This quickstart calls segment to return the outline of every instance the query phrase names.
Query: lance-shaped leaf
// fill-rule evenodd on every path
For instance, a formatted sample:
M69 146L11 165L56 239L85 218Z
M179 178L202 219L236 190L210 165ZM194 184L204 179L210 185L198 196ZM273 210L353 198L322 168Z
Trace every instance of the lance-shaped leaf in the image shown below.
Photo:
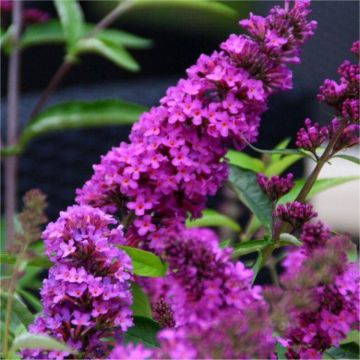
M83 34L83 13L81 8L79 4L76 0L53 0L60 19L61 25L62 25L66 40L69 52Z
M37 313L41 312L42 308L41 302L40 302L38 298L31 293L23 289L19 288L17 288L17 292L24 300L30 304Z
M54 338L44 334L32 334L27 332L22 334L15 338L10 351L10 354L14 355L18 350L25 349L34 349L53 350L64 351L75 355L76 351L70 348L65 344L60 342Z
M225 157L228 159L228 163L242 168L251 170L255 172L264 172L265 168L264 163L259 159L251 156L242 152L237 151L233 150L229 150L226 155Z
M293 154L291 155L287 155L283 157L275 162L273 162L266 168L265 173L266 176L280 175L282 173L288 168L295 163L300 160L306 155L302 154Z
M97 100L99 101L87 102L75 101L60 104L50 107L31 120L26 126L20 136L17 144L10 148L3 149L2 154L13 153L17 153L21 152L32 138L51 132L72 129L76 129L94 127L98 127L108 125L129 125L137 121L140 114L146 110L146 108L137 104L115 100Z
M354 342L351 343L349 343L342 345L339 346L341 347L332 347L329 349L325 351L323 359L359 359L359 345Z
M12 303L12 312L24 325L26 327L30 325L33 322L34 318L33 314L30 312L19 296L15 293L13 296ZM2 304L5 306L9 300L8 294L2 290L1 295Z
M158 346L157 338L157 334L160 329L160 327L158 323L146 317L138 316L134 316L134 326L129 329L123 336L124 343L136 343L134 344L140 343L147 347L153 348Z
M239 232L241 229L240 225L233 220L227 216L220 213L212 209L205 209L202 213L202 217L197 219L191 220L186 220L186 226L191 228L192 227L227 227L237 232Z
M335 157L345 159L343 160L347 160L354 163L358 165L360 165L360 159L358 157L344 154L338 154L340 155L336 155Z
M310 198L315 195L321 192L331 188L351 181L356 180L360 178L359 176L348 176L344 177L324 178L317 180L306 198ZM294 201L301 190L305 182L305 179L301 179L296 181L294 186L292 190L287 194L282 197L279 201L279 203L284 203Z
M165 275L167 270L167 265L159 257L154 254L150 252L139 249L133 247L125 246L120 245L119 248L125 251L132 260L133 270L135 275L143 276L148 277L161 277Z
M267 197L261 190L261 189L257 182L257 178L256 173L251 171L239 168L240 167L230 166L229 180L232 188L238 196L241 201L251 210L264 226L270 229L272 222L272 208L270 200Z
M231 256L236 257L246 255L255 252L257 252L261 250L265 247L272 244L272 242L266 239L262 240L252 240L241 243L234 246L234 249Z
M276 146L274 149L276 150L281 149L286 149L288 145L289 144L291 139L290 138L286 138L283 140L278 144ZM273 154L270 156L271 162L275 162L281 159L281 154Z
M16 260L16 257L14 255L7 253L0 253L0 264L15 264Z
M97 38L80 39L76 45L72 54L76 56L85 53L95 53L104 57L116 64L118 66L130 71L134 72L139 71L140 67L136 61L130 54L123 46L119 44L115 44L111 42L102 40Z
M59 21L54 19L44 23L28 25L21 37L20 42L20 47L25 48L31 46L51 44L57 44L55 43L63 44L66 40L65 35L62 27ZM137 49L147 48L153 44L151 40L123 31L115 29L102 29L92 36L101 40L110 42L116 45ZM94 29L95 25L87 23L83 26L82 36L86 36L88 34Z
M139 285L133 282L131 284L131 289L133 300L132 306L131 309L133 313L134 316L141 316L151 318L151 306L149 300L147 296Z

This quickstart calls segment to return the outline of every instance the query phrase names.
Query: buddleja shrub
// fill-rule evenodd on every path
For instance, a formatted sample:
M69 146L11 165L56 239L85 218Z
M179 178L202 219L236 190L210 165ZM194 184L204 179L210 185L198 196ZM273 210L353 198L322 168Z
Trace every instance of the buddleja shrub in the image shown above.
M128 143L122 143L108 152L94 168L94 174L77 193L76 204L60 214L58 220L48 225L42 236L46 253L52 264L41 290L42 311L24 336L47 336L56 340L55 345L39 346L28 341L19 346L23 358L184 359L225 358L248 359L285 358L294 359L345 358L357 356L356 330L359 319L358 310L359 275L357 265L348 258L354 248L348 236L334 233L318 219L316 212L306 199L317 192L354 178L317 179L322 167L336 156L358 164L359 160L342 152L359 143L359 66L346 60L338 69L340 81L325 80L317 98L333 109L334 117L329 124L322 127L308 119L296 135L296 149L287 149L288 139L273 150L261 150L251 145L257 138L261 115L266 109L269 95L292 88L292 75L289 65L299 63L300 46L314 34L317 22L308 20L309 1L297 1L272 8L266 17L251 14L249 19L240 21L246 35L231 35L211 56L201 55L195 65L187 69L187 77L168 89L158 106L143 114L133 126ZM248 226L243 232L237 223L225 215L205 208L207 197L216 193L226 180L234 192L252 213ZM316 164L308 178L295 180L292 174L281 175L293 163L304 158L311 159ZM242 241L222 241L207 226L229 227ZM273 285L256 285L257 274L267 267L273 279ZM261 160L239 152L248 145L263 154ZM237 259L252 252L256 255L254 263ZM359 55L359 41L351 47L352 54Z

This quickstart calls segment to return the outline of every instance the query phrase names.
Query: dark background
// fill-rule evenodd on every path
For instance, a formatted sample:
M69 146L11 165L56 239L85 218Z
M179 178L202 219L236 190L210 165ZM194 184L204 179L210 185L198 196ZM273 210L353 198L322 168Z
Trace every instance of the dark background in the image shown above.
M132 74L124 71L100 57L89 55L82 58L81 64L73 68L46 105L50 105L69 100L88 100L114 98L140 103L148 106L155 105L168 86L174 84L188 66L192 65L201 53L210 53L232 32L240 32L236 21L225 21L221 19L202 19L200 14L193 11L177 14L173 12L158 21L152 12L144 11L123 16L114 26L154 40L153 47L147 50L131 51L142 67L140 74ZM358 27L359 1L314 1L312 18L318 21L317 33L303 48L302 63L294 68L294 91L278 94L271 99L268 112L264 113L258 147L270 148L287 136L292 136L301 125L306 116L320 122L329 122L329 114L314 99L320 85L325 78L337 78L336 67L346 58L351 58L349 51L352 42L359 38ZM73 203L75 190L91 176L92 170L91 165L98 162L100 155L127 138L129 127L104 127L104 128L70 131L44 136L31 142L20 160L19 173L19 200L27 189L39 187L48 195L50 206L47 213L53 219L60 210ZM25 122L41 91L61 63L64 54L62 46L40 46L25 50L22 59L22 95L20 112L21 122ZM269 1L223 1L240 11L239 19L250 10L262 16L277 2ZM80 1L87 21L96 23L116 2ZM1 54L1 76L1 122L4 138L6 107L7 57ZM25 7L37 7L47 11L55 18L55 12L51 1L25 1ZM297 165L295 171L299 176L302 167Z

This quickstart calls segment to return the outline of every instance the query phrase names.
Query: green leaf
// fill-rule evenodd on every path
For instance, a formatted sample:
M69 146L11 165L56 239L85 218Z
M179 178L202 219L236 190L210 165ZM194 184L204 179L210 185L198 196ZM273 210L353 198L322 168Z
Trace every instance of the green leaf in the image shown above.
M29 260L28 265L28 266L39 267L43 269L47 269L54 265L52 264L47 257L43 256L37 256L36 258Z
M13 297L12 306L12 311L16 316L25 326L26 327L30 325L33 322L34 318L33 314L30 312L19 296L15 293ZM3 305L6 306L8 299L8 294L5 292L1 292L1 298L3 302Z
M74 55L77 55L85 53L95 53L100 55L106 58L111 61L118 66L130 71L134 72L139 71L140 67L136 61L122 45L113 43L108 41L101 40L97 38L91 38L87 39L82 39L78 41L74 49Z
M253 267L252 266L253 275L252 284L254 283L259 272L261 270L263 259L262 251L258 251L258 253L256 261Z
M285 355L285 354L287 350L286 348L279 343L276 343L276 349L277 359L280 360L287 359Z
M285 246L292 245L298 246L302 245L302 242L296 238L296 237L291 234L287 233L281 233L279 237L280 241L279 245L281 246Z
M130 343L136 343L134 344L140 343L147 347L153 348L158 346L157 337L156 339L157 333L160 329L160 327L158 323L146 317L138 316L134 316L134 326L129 329L123 336L124 342L125 344Z
M202 217L197 219L191 220L186 220L186 226L190 228L195 227L227 227L237 232L239 232L241 229L240 225L233 220L227 216L220 213L212 209L205 209L202 213Z
M333 359L359 359L359 347L357 343L351 342L340 346L339 348L333 347L326 351L325 354L329 356Z
M27 289L38 290L41 285L41 282L38 277L39 275L43 270L43 269L39 267L27 266L24 270L24 273L20 279L18 279L17 284L18 288L24 289L26 288Z
M283 140L278 144L275 147L276 150L281 149L286 149L288 145L289 144L291 139L290 138L286 138ZM270 158L272 163L280 160L281 156L280 154L274 154L270 156Z
M14 255L7 253L0 253L0 264L15 264L16 260L16 257Z
M91 102L83 102L77 101L71 102L67 102L50 107L35 117L24 129L20 136L19 141L13 151L17 153L21 152L32 138L39 136L46 133L71 129L76 129L92 127L98 127L108 125L130 125L136 121L140 115L146 108L137 104L115 100L98 100Z
M5 30L2 28L0 28L0 49L4 47L5 48L5 52L8 53L8 49L6 49L8 46L8 41L10 37L11 27L11 26L6 30Z
M264 239L265 240L252 240L238 244L235 246L233 251L232 256L235 257L246 255L250 253L257 252L261 250L266 246L272 244L272 242L268 240Z
M41 45L61 43L65 43L65 37L64 32L62 26L58 20L52 20L42 23L28 25L20 39L20 46L23 48L36 45Z
M340 342L341 344L341 345L353 342L359 345L360 343L360 332L357 330L351 330L347 335L345 339Z
M131 284L131 290L133 298L133 303L131 308L134 316L141 316L151 318L152 316L151 310L151 306L149 300L147 296L139 285L133 282Z
M219 247L222 248L230 247L232 242L231 239L227 239L227 240L222 241L219 243Z
M43 334L38 334L24 333L19 336L15 338L10 352L11 354L15 354L18 350L25 349L33 349L54 350L65 351L69 353L75 354L77 352L60 342L54 338Z
M294 154L290 155L287 155L279 159L272 163L266 168L265 173L266 176L280 175L280 174L296 162L302 159L306 155L302 154L300 155Z
M264 168L264 163L259 159L238 151L233 150L229 150L225 156L228 160L228 163L242 168L245 169L251 170L255 172L264 172L265 166Z
M20 40L20 47L25 48L31 46L51 44L61 44L65 42L65 37L63 29L59 21L54 19L44 23L32 24L27 26ZM124 46L128 48L141 49L150 47L153 41L124 31L113 29L103 29L96 33L94 37L104 41L112 43L119 46ZM87 23L83 27L82 37L94 30L95 25Z
M351 181L356 180L360 178L359 176L349 176L345 177L327 178L318 179L315 183L308 195L307 198L310 198L315 195L321 192L331 188ZM301 179L296 181L293 189L287 194L282 197L279 201L279 203L284 203L294 201L301 190L305 182L305 179Z
M233 189L240 199L257 217L263 225L270 229L271 229L272 219L272 205L270 201L267 197L261 190L257 182L257 178L256 173L233 166L230 166L229 180L231 184Z
M167 270L167 266L159 257L154 254L150 252L138 249L133 247L125 246L120 245L119 248L125 251L132 260L133 270L135 275L143 276L148 277L161 277L165 275Z
M296 149L282 149L266 150L258 148L253 145L249 143L246 144L255 151L259 153L265 154L276 155L276 154L281 155L291 155L293 154L306 156L311 157L309 154L304 151Z
M29 292L23 289L19 288L17 288L17 293L34 308L34 310L38 313L42 311L42 306L40 301L39 300L39 299Z
M148 39L123 31L115 29L103 29L96 33L95 37L105 42L111 43L117 46L123 46L127 48L136 49L140 49L149 48L152 44L152 40ZM86 28L85 34L90 32L94 29L94 25L90 24L85 24L85 30Z
M83 34L83 15L82 10L77 0L53 0L60 19L66 39L68 50L69 51L72 49L79 39Z
M344 159L352 162L358 165L360 165L360 159L358 157L349 155L342 154L334 156L335 157Z

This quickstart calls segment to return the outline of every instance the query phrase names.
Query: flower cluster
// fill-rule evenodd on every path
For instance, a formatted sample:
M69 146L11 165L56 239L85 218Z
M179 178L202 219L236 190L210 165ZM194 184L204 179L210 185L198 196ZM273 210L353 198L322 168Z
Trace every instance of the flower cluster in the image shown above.
M290 173L283 177L279 176L273 176L269 178L262 174L260 172L257 176L257 181L262 191L268 196L271 201L276 201L286 194L291 190L294 185L293 180L293 174Z
M296 146L305 150L312 151L310 152L315 153L317 148L328 138L329 131L327 126L319 127L319 124L317 123L312 124L310 119L305 119L305 127L299 130L296 136Z
M128 241L136 246L140 241L152 240L152 234L159 228L183 223L188 213L196 217L205 206L206 197L215 193L227 177L227 164L222 160L230 143L240 149L247 143L256 140L261 113L265 111L268 98L274 92L291 88L291 72L285 64L298 62L300 47L313 33L316 23L306 19L310 11L308 1L295 1L293 8L286 3L285 8L275 7L267 17L253 16L240 24L248 31L249 35L232 35L211 56L201 55L196 64L188 69L186 79L181 79L175 87L170 87L158 106L143 114L140 119L133 127L130 136L130 144L122 143L103 157L100 164L94 166L94 175L77 193L77 203L99 207L110 212L117 212L130 219L126 235Z
M109 336L118 337L132 325L132 321L130 307L132 300L128 282L132 270L130 258L115 246L123 241L123 235L121 226L115 227L116 221L110 216L105 214L99 209L95 209L88 206L74 206L68 208L66 212L61 212L58 221L49 224L43 234L47 255L55 264L50 270L41 290L43 312L30 328L31 332L38 333L45 333L55 337L81 353L84 358L106 357L108 350L108 345L105 338ZM61 359L69 354L46 352L39 350L25 350L23 354L24 358L38 358Z
M338 67L338 72L340 76L340 81L337 83L336 81L328 79L324 81L324 83L320 88L320 92L318 96L318 100L326 102L330 106L334 107L337 116L341 116L350 122L358 122L359 106L359 64L352 64L347 59ZM351 51L358 55L359 42L355 42L352 47Z
M154 305L161 299L171 306L176 326L192 323L205 324L215 318L220 310L228 308L245 309L250 304L257 301L261 301L260 288L256 286L251 288L252 271L245 268L240 261L233 263L230 258L231 248L219 248L218 239L214 233L207 229L193 229L181 230L173 234L167 234L167 238L162 241L164 245L162 254L169 266L170 272L167 277L159 279L153 279L146 285Z
M313 208L311 204L304 204L295 200L294 202L287 203L284 205L282 204L278 205L274 212L274 216L290 224L294 230L300 228L304 224L313 218L317 216L317 213L313 211Z
M306 224L301 233L301 238L304 242L304 246L299 250L290 252L282 264L285 270L281 277L282 289L266 289L265 294L271 305L273 318L282 337L281 342L288 348L287 357L293 359L321 359L321 355L324 351L332 346L339 346L339 343L351 329L355 328L359 320L358 298L360 277L356 264L347 262L347 253L352 247L349 239L343 236L332 236L330 232L320 221L314 224Z
M201 327L197 324L193 324L175 329L170 329L162 330L159 335L160 350L156 351L154 358L167 359L265 359L269 358L274 350L274 340L270 331L271 327L269 318L265 307L257 303L249 305L247 310L241 312L230 309L222 311L210 325Z

